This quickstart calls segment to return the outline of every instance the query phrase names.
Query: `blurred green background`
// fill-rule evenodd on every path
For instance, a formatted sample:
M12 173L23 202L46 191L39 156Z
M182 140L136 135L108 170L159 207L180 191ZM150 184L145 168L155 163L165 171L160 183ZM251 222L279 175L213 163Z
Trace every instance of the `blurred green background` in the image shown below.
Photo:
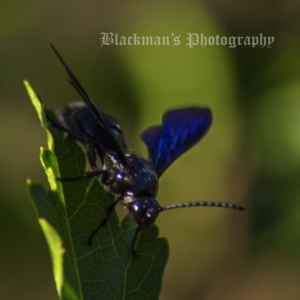
M67 82L66 74L49 47L50 42L56 46L98 106L115 116L123 126L128 145L146 157L146 149L138 135L149 126L160 123L162 114L169 109L194 105L211 107L214 117L213 126L203 141L177 160L161 178L158 199L162 205L189 200L211 200L232 202L247 207L245 212L206 208L178 210L163 213L157 221L161 236L169 238L170 256L164 278L161 299L231 299L300 299L300 293L300 134L300 38L299 3L288 1L273 2L269 1L181 1L176 3L169 1L89 1L85 2L35 1L14 2L3 0L0 5L0 135L1 142L0 231L1 236L0 261L0 299L48 300L57 299L48 250L26 190L26 178L47 184L39 159L39 147L46 145L45 138L33 108L22 84L23 79L27 79L49 108L58 109L79 98ZM276 38L271 48L240 46L231 49L227 46L197 46L191 49L185 45L188 32L214 36L257 36L261 33ZM163 36L180 35L181 46L101 46L100 32L114 32L126 36L136 33L140 36Z

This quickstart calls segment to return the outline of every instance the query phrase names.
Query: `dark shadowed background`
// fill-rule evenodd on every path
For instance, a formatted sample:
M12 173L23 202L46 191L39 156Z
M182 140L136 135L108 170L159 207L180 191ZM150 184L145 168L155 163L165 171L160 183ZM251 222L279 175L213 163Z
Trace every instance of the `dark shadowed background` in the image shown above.
M69 84L65 73L49 46L50 41L56 46L98 106L115 116L123 126L128 146L146 157L146 149L139 137L142 130L161 121L162 114L169 109L194 105L211 107L214 117L213 126L203 141L181 157L166 171L160 181L159 202L164 205L189 200L211 200L231 202L245 206L247 210L242 212L211 208L197 208L165 212L157 220L161 236L169 238L170 256L164 278L161 299L245 300L250 299L275 300L300 298L300 85L299 3L263 1L188 1L125 1L71 1L24 1L20 3L2 0L0 10L0 135L1 142L0 233L2 238L0 253L0 299L48 300L57 299L48 250L26 190L26 178L48 185L39 160L39 147L46 145L45 137L21 81L27 79L49 108L58 109L79 98ZM220 45L187 47L187 33L229 37L266 35L276 38L270 48L239 46L235 48ZM101 46L100 32L113 32L127 37L136 33L140 36L180 36L181 45L175 46Z

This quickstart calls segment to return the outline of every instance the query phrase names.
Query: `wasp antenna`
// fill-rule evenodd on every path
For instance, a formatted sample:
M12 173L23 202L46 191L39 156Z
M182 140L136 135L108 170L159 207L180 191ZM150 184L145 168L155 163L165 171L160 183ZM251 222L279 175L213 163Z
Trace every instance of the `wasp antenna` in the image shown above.
M51 43L50 46L64 67L66 71L69 78L69 82L77 92L82 98L93 114L98 121L100 126L102 127L103 132L112 145L112 147L117 154L121 160L123 164L127 165L127 160L124 153L123 153L118 144L118 143L113 135L110 130L105 120L100 112L99 112L91 98L90 98L85 90L77 78L71 70L58 51Z
M94 105L86 92L82 86L77 78L71 70L58 51L54 46L55 45L50 44L50 46L60 61L64 67L69 77L69 81L72 86L73 86L80 96L81 96L88 106L90 106L91 104L92 108L90 109L95 109ZM97 113L96 116L98 117Z
M240 210L245 210L245 208L234 204L222 202L206 201L197 201L195 202L188 202L172 204L167 206L161 207L159 209L160 212L166 210L179 208L192 207L202 206L217 207L226 208Z

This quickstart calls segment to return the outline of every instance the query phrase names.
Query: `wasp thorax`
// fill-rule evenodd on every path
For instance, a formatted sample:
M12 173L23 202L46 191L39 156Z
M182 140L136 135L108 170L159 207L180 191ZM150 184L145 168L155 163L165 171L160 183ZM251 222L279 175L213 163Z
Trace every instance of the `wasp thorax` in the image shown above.
M128 165L124 167L118 159L115 153L111 152L107 152L105 156L104 161L104 165L103 169L108 171L108 176L102 179L105 179L103 183L107 186L112 193L119 194L127 194L130 190L136 197L151 196L156 196L157 191L158 187L158 180L156 174L147 161L140 157L134 154L129 153L125 154L128 159Z

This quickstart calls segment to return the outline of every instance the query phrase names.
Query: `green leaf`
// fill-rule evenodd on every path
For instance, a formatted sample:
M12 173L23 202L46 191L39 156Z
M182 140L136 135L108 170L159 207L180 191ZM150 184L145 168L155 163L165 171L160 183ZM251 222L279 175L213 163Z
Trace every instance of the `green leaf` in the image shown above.
M59 291L59 296L61 296L61 291L63 284L63 257L65 250L62 245L62 241L59 235L55 229L44 219L43 218L39 218L39 222L45 235L47 242L49 246L52 259L53 263L53 269L56 270L54 276L55 274L55 280L58 293Z
M128 215L120 225L117 213L113 213L107 225L101 229L94 238L92 247L87 245L87 241L90 234L105 217L105 209L114 202L114 196L104 190L96 178L63 183L55 182L55 177L70 177L82 174L85 169L85 156L82 150L73 139L67 137L61 132L47 125L43 106L31 88L28 82L24 82L26 88L47 136L48 149L42 148L40 157L50 185L50 192L43 187L28 180L29 191L38 215L40 224L45 235L50 250L57 289L60 299L82 299L86 300L109 299L158 299L162 281L162 277L168 256L168 247L167 240L163 238L158 238L158 228L154 226L141 232L136 247L139 258L132 258L131 243L136 225Z

